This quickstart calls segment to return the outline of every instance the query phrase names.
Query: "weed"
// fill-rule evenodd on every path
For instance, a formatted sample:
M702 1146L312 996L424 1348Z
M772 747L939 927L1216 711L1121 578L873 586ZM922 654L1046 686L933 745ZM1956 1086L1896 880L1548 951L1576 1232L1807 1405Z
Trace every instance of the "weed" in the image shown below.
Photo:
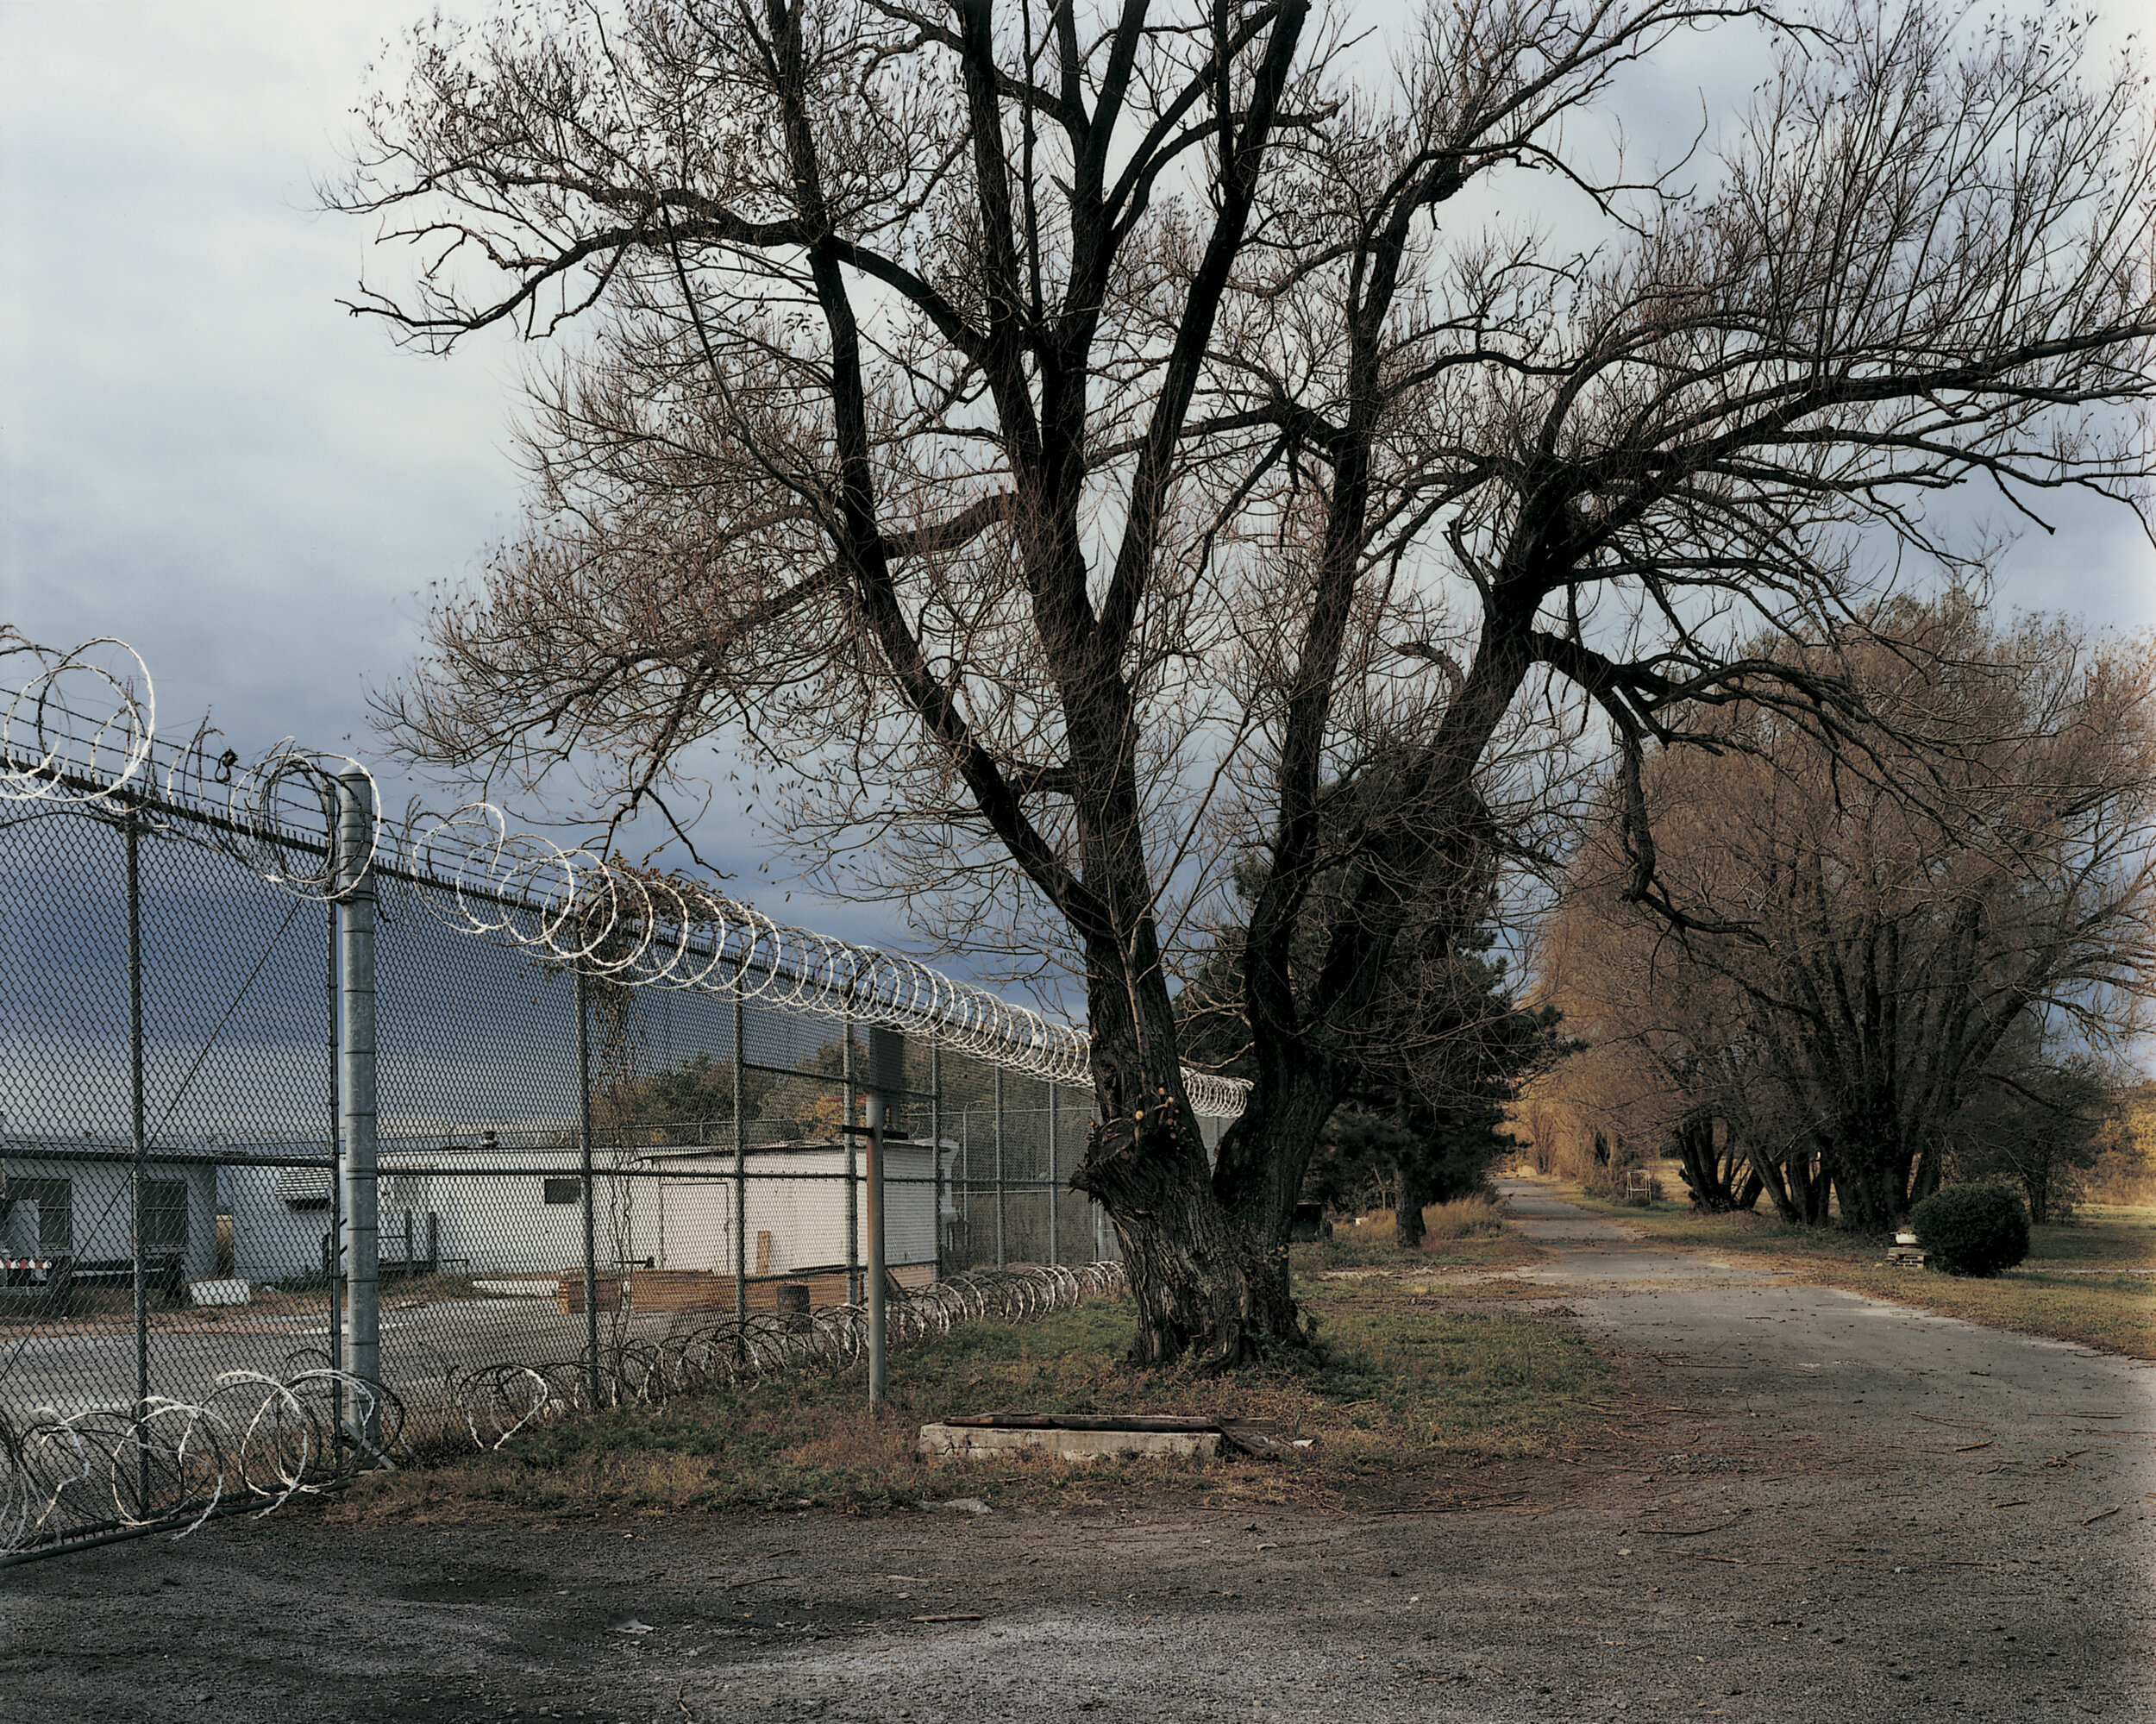
M1611 1375L1584 1339L1551 1321L1501 1312L1457 1313L1387 1287L1330 1284L1301 1289L1319 1328L1318 1344L1231 1374L1131 1370L1122 1362L1133 1318L1127 1301L1099 1301L1016 1327L976 1323L893 1357L886 1410L868 1414L862 1370L775 1378L756 1387L561 1420L522 1432L501 1451L369 1480L337 1513L423 1520L459 1518L488 1504L555 1514L819 1507L865 1511L931 1496L984 1495L1000 1505L1089 1505L1169 1489L1248 1502L1337 1501L1343 1492L1462 1461L1538 1456L1573 1437ZM924 1460L915 1451L918 1427L950 1414L1017 1407L1042 1412L1167 1414L1247 1420L1312 1446L1295 1462L1195 1464L1162 1460L1081 1464L1046 1459Z

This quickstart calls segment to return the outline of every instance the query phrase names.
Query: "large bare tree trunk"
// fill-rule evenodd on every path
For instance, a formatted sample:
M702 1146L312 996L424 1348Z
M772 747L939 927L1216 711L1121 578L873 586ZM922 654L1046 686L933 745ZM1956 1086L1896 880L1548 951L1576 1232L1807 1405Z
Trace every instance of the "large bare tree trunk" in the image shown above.
M340 207L370 213L425 260L410 290L354 303L436 350L496 324L536 339L592 310L592 350L534 389L535 516L473 592L445 595L414 679L384 693L382 716L410 759L490 785L587 768L605 836L677 792L675 771L738 724L797 797L787 845L912 904L952 893L962 939L985 906L1047 907L1083 956L1101 1120L1074 1183L1100 1198L1122 1237L1141 1313L1136 1357L1232 1359L1296 1332L1282 1245L1308 1157L1405 925L1438 944L1471 924L1487 890L1492 742L1531 668L1551 680L1551 745L1572 748L1581 700L1616 726L1635 792L1645 752L1683 738L1692 703L1776 699L1815 715L1833 693L1799 666L1727 659L1684 618L1857 617L1871 598L1821 546L1865 521L1939 549L1906 500L1964 480L2123 492L2156 471L2156 454L2086 430L2088 409L2154 399L2146 220L2084 216L2149 206L2156 167L2126 154L2143 97L2125 75L2084 97L2042 40L1950 78L1945 25L1859 3L1854 40L1767 83L1722 192L1697 205L1667 177L1620 191L1564 154L1567 114L1604 99L1614 72L1714 14L1656 0L1566 11L1439 3L1401 55L1399 103L1364 98L1344 34L1297 0L1213 5L1114 0L1087 17L962 0L943 11L759 3L500 11L491 25L436 24L415 36L411 87L373 100ZM1210 1167L1186 1098L1154 917L1163 897L1249 858L1269 871L1246 930L1253 1093ZM1454 198L1489 171L1542 160L1652 219L1585 259L1517 244ZM1175 788L1209 756L1250 819ZM1645 806L1626 836L1638 896L1657 889ZM1838 117L1883 103L1921 117L1852 139ZM1962 169L1974 140L2021 138L1977 185ZM1816 307L1849 308L1821 349ZM888 840L891 873L849 871ZM1338 831L1342 779L1362 811Z
M1413 1163L1403 1158L1395 1163L1395 1245L1405 1250L1419 1250L1422 1245L1426 1232L1422 1212L1428 1197L1427 1186Z

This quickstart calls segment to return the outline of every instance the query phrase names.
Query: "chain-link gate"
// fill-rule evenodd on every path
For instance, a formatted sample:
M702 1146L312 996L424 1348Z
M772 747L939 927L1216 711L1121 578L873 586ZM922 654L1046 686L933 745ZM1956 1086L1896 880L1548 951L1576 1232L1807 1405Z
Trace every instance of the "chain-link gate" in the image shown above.
M68 661L41 655L0 699L0 1560L18 1559L316 1492L442 1433L492 1445L554 1408L658 1396L859 1355L867 1339L876 1248L894 1342L968 1318L1023 1315L1112 1285L1117 1241L1094 1204L1067 1186L1092 1115L1062 1031L912 965L768 923L722 900L605 920L479 845L452 855L440 831L392 858L376 840L363 772L284 747L248 769L199 737L180 750L63 699ZM1211 1142L1236 1095L1217 1081L1195 1092ZM882 1179L868 1184L864 1120L874 1114Z

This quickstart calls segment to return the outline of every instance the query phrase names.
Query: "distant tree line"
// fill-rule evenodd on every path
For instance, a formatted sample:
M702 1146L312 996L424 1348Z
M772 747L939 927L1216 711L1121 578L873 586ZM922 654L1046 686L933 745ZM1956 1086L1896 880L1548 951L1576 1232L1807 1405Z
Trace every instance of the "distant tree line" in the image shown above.
M2040 618L1995 625L1975 595L1957 590L1929 603L1895 600L1815 650L1815 666L1859 693L1867 728L1853 741L1827 716L1735 703L1718 716L1709 747L1626 764L1605 788L1613 813L1572 866L1545 938L1545 994L1590 1049L1541 1083L1522 1110L1531 1130L1590 1134L1674 1156L1695 1202L1712 1211L1750 1207L1764 1195L1784 1219L1884 1230L1947 1178L2002 1177L2020 1186L2038 1220L2056 1213L2110 1138L2111 1071L2140 1026L2156 962L2156 647ZM1654 854L1644 855L1625 804L1651 811Z

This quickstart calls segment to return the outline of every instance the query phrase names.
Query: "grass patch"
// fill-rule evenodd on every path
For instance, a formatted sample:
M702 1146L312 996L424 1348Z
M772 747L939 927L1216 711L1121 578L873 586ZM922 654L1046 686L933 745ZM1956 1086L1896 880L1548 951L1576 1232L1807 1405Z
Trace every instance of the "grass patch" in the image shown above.
M1380 1211L1364 1218L1360 1226L1338 1226L1330 1238L1291 1247L1291 1263L1299 1276L1344 1268L1425 1268L1445 1265L1505 1267L1539 1260L1549 1254L1507 1225L1501 1206L1486 1197L1472 1196L1425 1208L1425 1238L1420 1249L1404 1250L1395 1244L1393 1213Z
M1178 1370L1131 1372L1120 1363L1133 1318L1127 1301L1100 1301L1020 1326L971 1325L891 1359L887 1410L868 1414L862 1370L775 1379L751 1390L720 1390L657 1408L624 1407L523 1432L502 1451L373 1478L347 1495L332 1513L364 1520L460 1520L486 1505L552 1516L805 1508L873 1510L931 1497L979 1495L999 1507L1090 1508L1166 1493L1250 1503L1338 1503L1426 1491L1429 1469L1472 1460L1533 1458L1568 1444L1595 1421L1614 1373L1582 1338L1553 1322L1507 1313L1449 1313L1393 1285L1326 1284L1305 1288L1319 1344L1308 1352L1218 1378ZM1283 1438L1313 1438L1315 1445L1293 1462L923 1461L913 1451L918 1426L950 1414L1023 1407L1041 1412L1173 1414L1254 1420Z
M1884 1265L1881 1243L1858 1234L1790 1226L1751 1213L1712 1216L1667 1201L1642 1209L1568 1191L1568 1201L1630 1226L1665 1244L1718 1253L1760 1256L1815 1284L1837 1287L2002 1329L2074 1341L2134 1357L2156 1357L2156 1278L2126 1272L2156 1265L2156 1212L2090 1206L2071 1224L2032 1228L2031 1255L2021 1267L1985 1281Z
M1871 1266L1837 1270L1825 1283L2001 1330L2051 1337L2133 1357L2156 1358L2156 1288L2147 1277L2124 1275L2068 1275L2028 1266L1988 1279L1958 1277L1921 1270Z

